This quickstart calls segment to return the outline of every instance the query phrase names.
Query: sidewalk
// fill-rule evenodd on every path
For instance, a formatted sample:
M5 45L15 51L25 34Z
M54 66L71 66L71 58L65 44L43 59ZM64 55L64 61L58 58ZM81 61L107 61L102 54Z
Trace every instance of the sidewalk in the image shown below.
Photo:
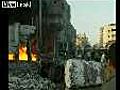
M103 84L102 89L103 90L116 90L116 77L113 78L109 81L107 83Z

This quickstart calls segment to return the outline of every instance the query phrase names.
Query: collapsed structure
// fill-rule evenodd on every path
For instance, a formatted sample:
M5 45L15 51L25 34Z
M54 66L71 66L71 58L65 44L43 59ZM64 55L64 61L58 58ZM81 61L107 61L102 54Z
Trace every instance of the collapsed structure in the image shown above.
M49 78L53 81L63 81L64 79L63 74L64 76L64 61L68 59L68 58L72 58L75 57L75 46L74 44L76 36L76 31L70 22L70 7L66 1L67 0L31 0L31 8L18 8L12 9L7 12L9 15L9 51L8 55L9 63L9 72L14 73L16 73L15 75L9 76L9 78L15 77L19 77L17 74L16 76L18 70L20 73L20 75L24 73L30 72L34 71L32 69L31 62L34 62L32 63L36 68L37 66L36 70L39 69L36 75L40 75L40 76ZM28 2L26 1L20 0L23 2ZM14 83L14 79L13 82L12 82L10 78L10 80L13 84ZM41 63L37 62L41 61Z
M75 88L86 87L90 86L101 85L103 82L103 71L102 64L99 62L92 61L88 61L77 59L69 59L66 64L65 67L65 79L66 87L69 88Z
M8 12L9 14L9 58L14 60L19 59L19 60L22 59L21 57L27 57L23 59L29 59L29 61L32 57L34 62L36 57L36 59L39 59L41 55L42 58L42 55L47 57L54 58L57 60L62 57L64 57L66 51L68 59L69 58L72 57L75 55L75 51L74 42L76 34L76 31L70 22L70 7L65 0L55 1L57 0L32 0L32 7L30 8L25 8L25 10L24 10L17 8ZM20 57L20 53L24 53L24 55ZM15 12L17 13L12 13Z

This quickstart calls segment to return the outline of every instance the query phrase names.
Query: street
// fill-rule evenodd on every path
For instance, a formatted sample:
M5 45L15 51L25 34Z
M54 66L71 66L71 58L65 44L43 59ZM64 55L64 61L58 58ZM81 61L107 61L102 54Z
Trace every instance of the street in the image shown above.
M109 81L109 82L102 86L102 90L116 90L116 77L115 77L113 78Z
M113 78L108 82L102 85L103 86L93 87L81 89L75 89L78 90L116 90L116 78L115 77ZM76 90L74 89L64 89L67 90Z

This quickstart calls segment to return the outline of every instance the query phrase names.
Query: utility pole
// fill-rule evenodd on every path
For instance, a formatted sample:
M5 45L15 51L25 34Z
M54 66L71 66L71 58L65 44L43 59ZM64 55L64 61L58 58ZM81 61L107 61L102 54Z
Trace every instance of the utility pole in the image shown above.
M54 32L54 51L53 62L56 62L56 32Z
M38 16L39 14L38 19L39 19L38 22L39 20L38 26L39 30L38 28L38 47L41 48L42 44L42 0L39 0L39 6L38 4L39 10Z

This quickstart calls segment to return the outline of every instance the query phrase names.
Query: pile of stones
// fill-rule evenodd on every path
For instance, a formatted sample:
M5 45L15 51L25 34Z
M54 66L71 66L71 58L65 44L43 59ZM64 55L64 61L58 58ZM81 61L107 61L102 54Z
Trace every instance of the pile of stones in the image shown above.
M66 86L67 88L82 87L92 86L97 85L101 85L103 81L102 76L103 76L102 73L102 66L100 62L90 61L81 60L77 59L70 59L66 62L65 69L65 80Z
M9 90L55 90L56 86L54 82L53 82L48 78L44 78L40 75L39 71L40 73L40 68L39 64L31 63L33 64L27 63L17 63L19 64L12 63L14 64L10 63L9 66L9 77L8 75L9 80L9 84L8 87L9 85Z
M23 74L16 76L10 75L9 73L9 90L55 90L55 84L50 80L46 78L43 78L39 75L34 75L27 73L28 74Z

